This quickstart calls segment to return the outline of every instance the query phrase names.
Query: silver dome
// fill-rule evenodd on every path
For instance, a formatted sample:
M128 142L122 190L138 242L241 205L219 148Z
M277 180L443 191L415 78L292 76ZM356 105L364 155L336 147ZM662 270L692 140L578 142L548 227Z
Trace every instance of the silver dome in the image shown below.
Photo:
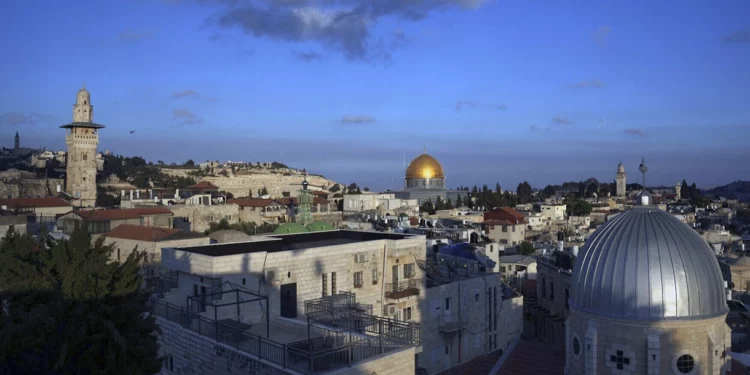
M726 315L728 310L721 271L713 252L702 238L692 229L670 214L654 207L641 206L622 213L601 227L588 239L574 268L571 284L570 304L579 310L601 316L621 319L646 321L661 320L696 320Z

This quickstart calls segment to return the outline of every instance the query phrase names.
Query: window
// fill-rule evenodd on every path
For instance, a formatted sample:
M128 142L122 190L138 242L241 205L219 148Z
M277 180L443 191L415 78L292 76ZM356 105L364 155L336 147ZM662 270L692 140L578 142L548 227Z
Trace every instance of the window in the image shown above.
M373 268L372 271L372 284L375 285L378 283L378 270L375 268Z
M118 247L117 252L117 259L120 260L121 258L120 250Z
M623 370L625 365L630 365L630 358L624 356L624 352L620 350L616 350L616 355L611 355L610 358L610 362L613 363L618 370Z
M449 346L445 346L445 355L449 355Z
M167 370L172 371L174 371L173 357L170 355L166 355L164 358L164 366Z
M449 297L447 298L445 298L445 309L446 311L450 310L451 302L451 298Z
M363 286L363 273L360 271L354 273L354 286L355 288L359 288Z
M324 273L322 275L322 296L325 297L328 295L328 291L327 286L328 284L327 279L327 275L328 274Z
M554 301L554 283L552 282L550 282L550 301Z
M516 232L516 227L514 224L512 227L512 232Z
M479 293L475 293L475 302L479 302L480 293L479 295Z
M331 294L334 295L337 293L337 285L336 272L332 272L331 275Z
M503 233L507 232L507 225L503 225L502 228L502 232L505 232Z
M404 264L404 277L407 278L411 278L415 276L415 267L414 263Z
M246 279L244 278L242 278L242 285L246 285Z
M569 309L569 289L567 288L566 287L564 291L565 303L565 308L566 310Z
M412 318L412 307L408 307L404 309L403 310L402 317L404 321L410 321Z
M541 294L542 298L545 298L546 296L546 281L543 277L541 285Z
M677 359L676 364L677 369L680 373L687 374L693 371L695 364L694 358L688 354L684 354Z
M580 354L581 346L580 348L580 343L577 337L575 337L574 336L572 345L573 349L574 355L579 356Z

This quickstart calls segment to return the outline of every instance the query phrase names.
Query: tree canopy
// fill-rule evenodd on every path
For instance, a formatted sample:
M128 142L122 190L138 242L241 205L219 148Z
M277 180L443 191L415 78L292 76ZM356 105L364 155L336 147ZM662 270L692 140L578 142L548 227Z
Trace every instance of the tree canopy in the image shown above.
M524 241L520 244L519 248L519 252L524 255L529 255L534 254L535 250L533 246L530 242L526 241Z
M105 245L102 237L92 245L90 236L85 229L76 228L69 240L40 242L27 235L21 235L11 228L0 244L0 299L4 301L5 308L0 310L0 374L154 374L160 371L162 363L158 353L157 337L158 327L147 303L150 293L141 288L142 280L139 274L139 263L145 259L145 252L134 251L124 262L109 262L113 248Z
M254 222L243 222L231 224L225 219L222 219L218 222L209 223L209 228L204 233L208 235L214 232L222 230L237 230L245 233L249 235L268 233L274 232L278 227L278 225L265 223L258 225Z

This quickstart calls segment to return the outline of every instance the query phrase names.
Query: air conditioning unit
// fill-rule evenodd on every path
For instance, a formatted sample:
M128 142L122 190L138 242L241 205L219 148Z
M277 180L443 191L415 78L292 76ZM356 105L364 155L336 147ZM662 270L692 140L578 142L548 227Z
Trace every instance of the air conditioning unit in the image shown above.
M388 316L392 316L396 314L398 310L397 305L395 304L389 304L384 307L385 312L385 315Z
M355 263L365 263L366 261L366 255L362 253L358 254L355 254Z

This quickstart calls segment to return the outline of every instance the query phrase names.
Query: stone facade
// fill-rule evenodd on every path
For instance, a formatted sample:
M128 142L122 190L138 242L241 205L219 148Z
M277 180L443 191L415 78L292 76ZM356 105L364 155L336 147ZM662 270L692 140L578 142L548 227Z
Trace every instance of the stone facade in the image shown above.
M67 128L66 142L67 148L66 175L66 192L74 198L74 204L78 206L89 207L95 206L96 200L96 180L97 166L96 151L99 141L97 127L85 125L88 124L93 125L93 108L91 104L89 92L82 88L77 95L76 103L73 107L73 124Z
M621 162L618 166L618 170L616 176L616 193L617 197L626 197L626 175L624 166Z
M191 231L198 232L203 232L209 228L210 223L214 222L218 222L222 219L227 219L230 225L240 222L240 206L232 204L213 205L209 206L205 205L198 205L178 204L167 207L174 213L174 218L186 218L191 224Z
M519 224L510 224L488 225L483 226L486 227L486 235L492 240L497 242L502 245L506 245L509 247L520 245L524 240L525 238L527 223L521 223Z
M56 194L58 185L62 187L65 181L61 179L45 179L31 178L29 179L13 179L4 182L0 180L0 199L5 198L21 198L42 197L54 195Z
M536 294L533 298L528 299L525 308L528 314L525 318L525 336L562 346L565 345L565 321L570 313L568 298L570 294L570 283L572 275L571 271L557 266L547 257L537 257Z
M157 317L157 322L161 330L158 340L160 355L165 356L165 365L159 373L165 375L179 374L184 375L227 375L231 374L274 375L295 374L291 372L285 371L276 365L256 358L249 354L235 349L229 346L193 332L165 319Z
M149 255L148 262L159 263L161 260L161 249L171 247L193 246L206 245L210 244L210 237L204 237L174 240L154 241L143 241L119 238L105 237L105 244L113 245L115 250L111 256L112 260L124 260L136 249L139 251L146 251ZM91 235L93 244L102 234Z
M698 375L722 374L728 370L731 344L731 333L723 316L711 319L699 320L644 322L620 320L600 317L575 310L566 323L567 359L567 374L649 374L684 374L676 368L677 359L686 354L693 358L695 365L694 371L684 373Z

